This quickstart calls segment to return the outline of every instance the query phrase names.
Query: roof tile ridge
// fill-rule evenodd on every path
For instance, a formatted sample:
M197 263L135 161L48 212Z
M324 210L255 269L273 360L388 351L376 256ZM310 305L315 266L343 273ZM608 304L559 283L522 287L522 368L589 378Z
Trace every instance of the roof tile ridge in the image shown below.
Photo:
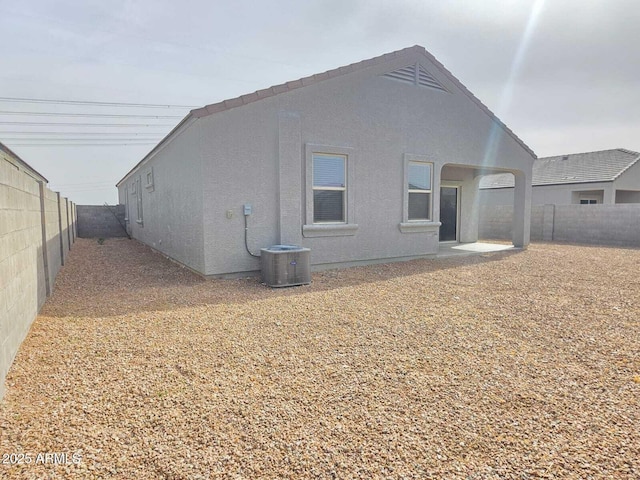
M618 148L614 150L618 150L631 155L636 155L636 156L640 155L640 152L638 152L628 149L622 148Z
M637 163L639 162L640 158L640 153L627 150L623 149L617 149L627 153L634 154L636 155L635 159L632 161L617 174L613 177L613 181L617 180L622 174L628 170Z
M410 52L414 50L422 52L426 52L425 48L414 44L414 46L401 49L332 69L275 85L247 94L213 103L191 111L195 117L201 117L216 113L259 100L297 89L306 86L312 85L321 81L340 76L381 63L387 60Z
M565 156L588 155L592 154L619 151L633 155L640 155L640 153L626 149L622 148L612 148L610 149L598 150L583 152L579 152L567 153L538 158L538 160L547 160L555 158L560 158Z

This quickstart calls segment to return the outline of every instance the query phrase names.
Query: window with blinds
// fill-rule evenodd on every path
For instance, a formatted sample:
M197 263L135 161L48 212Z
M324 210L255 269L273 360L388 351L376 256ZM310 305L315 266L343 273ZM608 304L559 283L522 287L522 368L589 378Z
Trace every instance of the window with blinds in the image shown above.
M431 163L409 162L407 179L408 181L408 220L431 220L432 179Z
M346 196L347 192L346 177L346 171L347 155L326 154L314 153L312 158L313 162L313 219L314 223L346 223Z

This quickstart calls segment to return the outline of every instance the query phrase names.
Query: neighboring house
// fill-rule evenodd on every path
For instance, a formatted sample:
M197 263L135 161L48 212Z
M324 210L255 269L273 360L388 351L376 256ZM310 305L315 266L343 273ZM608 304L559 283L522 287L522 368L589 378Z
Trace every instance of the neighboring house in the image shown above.
M523 248L529 243L531 173L535 154L424 48L416 46L197 109L192 112L117 184L120 202L126 206L128 228L132 236L203 275L225 276L260 270L260 261L248 253L259 254L261 248L276 244L293 244L311 248L311 263L315 268L407 259L438 253L439 241L475 242L478 237L478 187L480 175L510 171L516 178L512 243Z
M576 204L605 204L640 203L640 153L624 149L614 149L602 151L564 155L538 159L533 163L532 204L537 205L553 204L557 205ZM499 174L482 177L480 184L480 200L482 205L511 205L513 201L514 180L511 174Z

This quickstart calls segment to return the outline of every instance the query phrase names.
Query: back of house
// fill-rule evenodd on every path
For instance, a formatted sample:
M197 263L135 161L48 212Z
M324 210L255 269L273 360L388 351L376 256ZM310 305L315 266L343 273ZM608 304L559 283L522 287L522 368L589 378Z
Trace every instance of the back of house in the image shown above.
M474 96L424 48L416 46L192 111L171 133L118 183L120 203L126 204L128 228L134 237L205 276L237 275L260 270L259 250L274 244L293 244L310 248L313 268L409 259L437 253L440 241L473 242L478 239L478 186L481 175L510 171L515 179L513 244L525 247L529 241L529 217L533 152Z

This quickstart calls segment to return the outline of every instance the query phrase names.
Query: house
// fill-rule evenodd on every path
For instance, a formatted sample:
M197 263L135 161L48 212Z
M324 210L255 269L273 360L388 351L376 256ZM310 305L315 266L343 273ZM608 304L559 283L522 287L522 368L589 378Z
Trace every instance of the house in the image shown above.
M193 110L166 137L117 183L120 203L126 206L127 227L133 237L205 276L233 276L260 270L259 249L276 244L294 244L310 248L312 269L415 258L438 253L439 241L474 242L478 239L478 186L481 175L508 171L515 177L513 244L524 248L529 242L531 175L535 154L423 47L416 46Z
M541 158L535 161L533 166L532 205L605 204L640 203L640 153L619 148L609 150ZM480 183L480 201L482 205L494 206L499 205L511 205L513 201L514 180L511 174L496 174L483 177Z

